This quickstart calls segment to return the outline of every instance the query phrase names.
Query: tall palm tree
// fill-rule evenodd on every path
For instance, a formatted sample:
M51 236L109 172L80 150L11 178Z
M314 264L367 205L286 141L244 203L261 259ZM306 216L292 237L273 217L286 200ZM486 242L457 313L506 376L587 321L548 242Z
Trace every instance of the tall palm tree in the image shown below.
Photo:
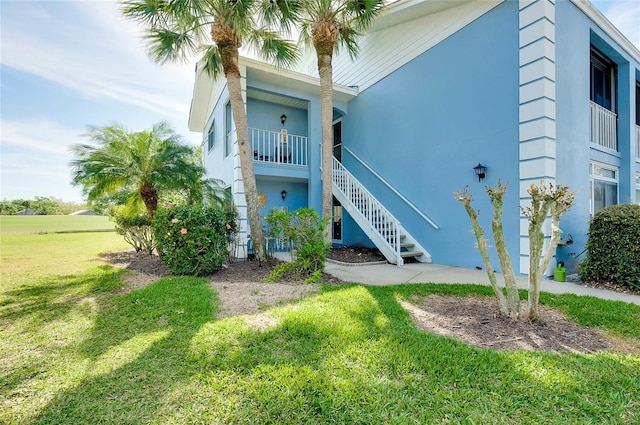
M376 17L381 13L384 6L384 0L272 0L280 6L268 10L273 13L267 16L270 21L293 19L300 26L300 39L308 46L313 46L316 52L320 86L322 142L322 217L330 217L332 213L332 168L333 146L332 138L333 106L333 91L332 62L333 54L343 48L346 49L352 59L358 55L357 39L370 27Z
M148 36L151 57L161 63L169 61L186 60L190 54L203 54L204 71L216 79L222 72L227 80L233 119L236 130L250 228L257 258L265 258L265 247L258 201L258 195L253 163L252 150L249 141L247 118L241 87L241 75L239 65L239 49L245 44L253 48L264 58L284 66L292 64L298 55L295 44L280 38L279 34L267 25L259 25L260 0L131 0L122 2L124 15L139 22L148 28Z
M125 193L129 194L127 202L130 206L143 204L152 219L157 206L160 193L164 191L202 191L201 187L204 170L197 160L197 156L193 148L181 142L181 138L173 129L169 123L163 121L153 126L151 130L140 132L130 132L118 124L101 127L95 127L85 136L96 144L77 144L70 148L75 157L71 162L73 177L71 182L75 185L81 185L90 202L106 197Z

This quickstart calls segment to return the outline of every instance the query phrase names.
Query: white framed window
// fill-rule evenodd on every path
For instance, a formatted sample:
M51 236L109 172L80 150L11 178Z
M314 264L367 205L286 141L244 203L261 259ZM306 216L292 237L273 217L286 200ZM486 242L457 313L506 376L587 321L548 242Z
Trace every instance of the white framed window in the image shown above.
M215 121L213 121L211 125L207 134L207 151L211 151L213 148L215 144Z
M617 167L593 161L590 164L590 211L591 215L606 207L618 204L618 180L619 172Z
M640 173L636 173L635 178L635 202L636 204L640 204Z

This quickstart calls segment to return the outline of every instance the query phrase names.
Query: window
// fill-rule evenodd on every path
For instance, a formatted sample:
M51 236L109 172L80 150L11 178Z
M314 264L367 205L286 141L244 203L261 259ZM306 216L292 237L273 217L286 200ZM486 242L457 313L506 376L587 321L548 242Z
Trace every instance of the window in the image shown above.
M592 215L604 208L618 203L618 169L615 167L595 162L590 163L590 211Z
M635 198L635 202L636 204L640 204L640 173L637 173L635 176L635 193L636 197Z
M210 151L213 149L215 142L215 121L213 121L209 129L207 136L207 141L208 151Z
M594 47L591 47L591 90L590 97L593 102L613 112L616 112L616 99L617 69L614 63Z

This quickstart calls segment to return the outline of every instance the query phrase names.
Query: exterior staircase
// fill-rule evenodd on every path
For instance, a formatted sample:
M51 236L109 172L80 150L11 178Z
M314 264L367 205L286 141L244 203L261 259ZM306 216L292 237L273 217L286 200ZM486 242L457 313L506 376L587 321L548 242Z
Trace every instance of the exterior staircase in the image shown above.
M333 157L333 194L340 202L344 208L367 235L390 263L399 265L403 265L406 259L412 258L420 262L431 263L431 255L403 228L398 220L337 160Z

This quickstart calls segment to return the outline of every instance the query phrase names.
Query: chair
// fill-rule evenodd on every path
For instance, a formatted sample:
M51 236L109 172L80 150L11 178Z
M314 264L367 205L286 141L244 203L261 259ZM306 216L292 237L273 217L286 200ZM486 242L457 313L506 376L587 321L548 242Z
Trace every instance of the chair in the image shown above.
M276 156L278 162L283 163L291 163L292 155L290 151L289 153L288 147L284 146L280 148L279 149Z

